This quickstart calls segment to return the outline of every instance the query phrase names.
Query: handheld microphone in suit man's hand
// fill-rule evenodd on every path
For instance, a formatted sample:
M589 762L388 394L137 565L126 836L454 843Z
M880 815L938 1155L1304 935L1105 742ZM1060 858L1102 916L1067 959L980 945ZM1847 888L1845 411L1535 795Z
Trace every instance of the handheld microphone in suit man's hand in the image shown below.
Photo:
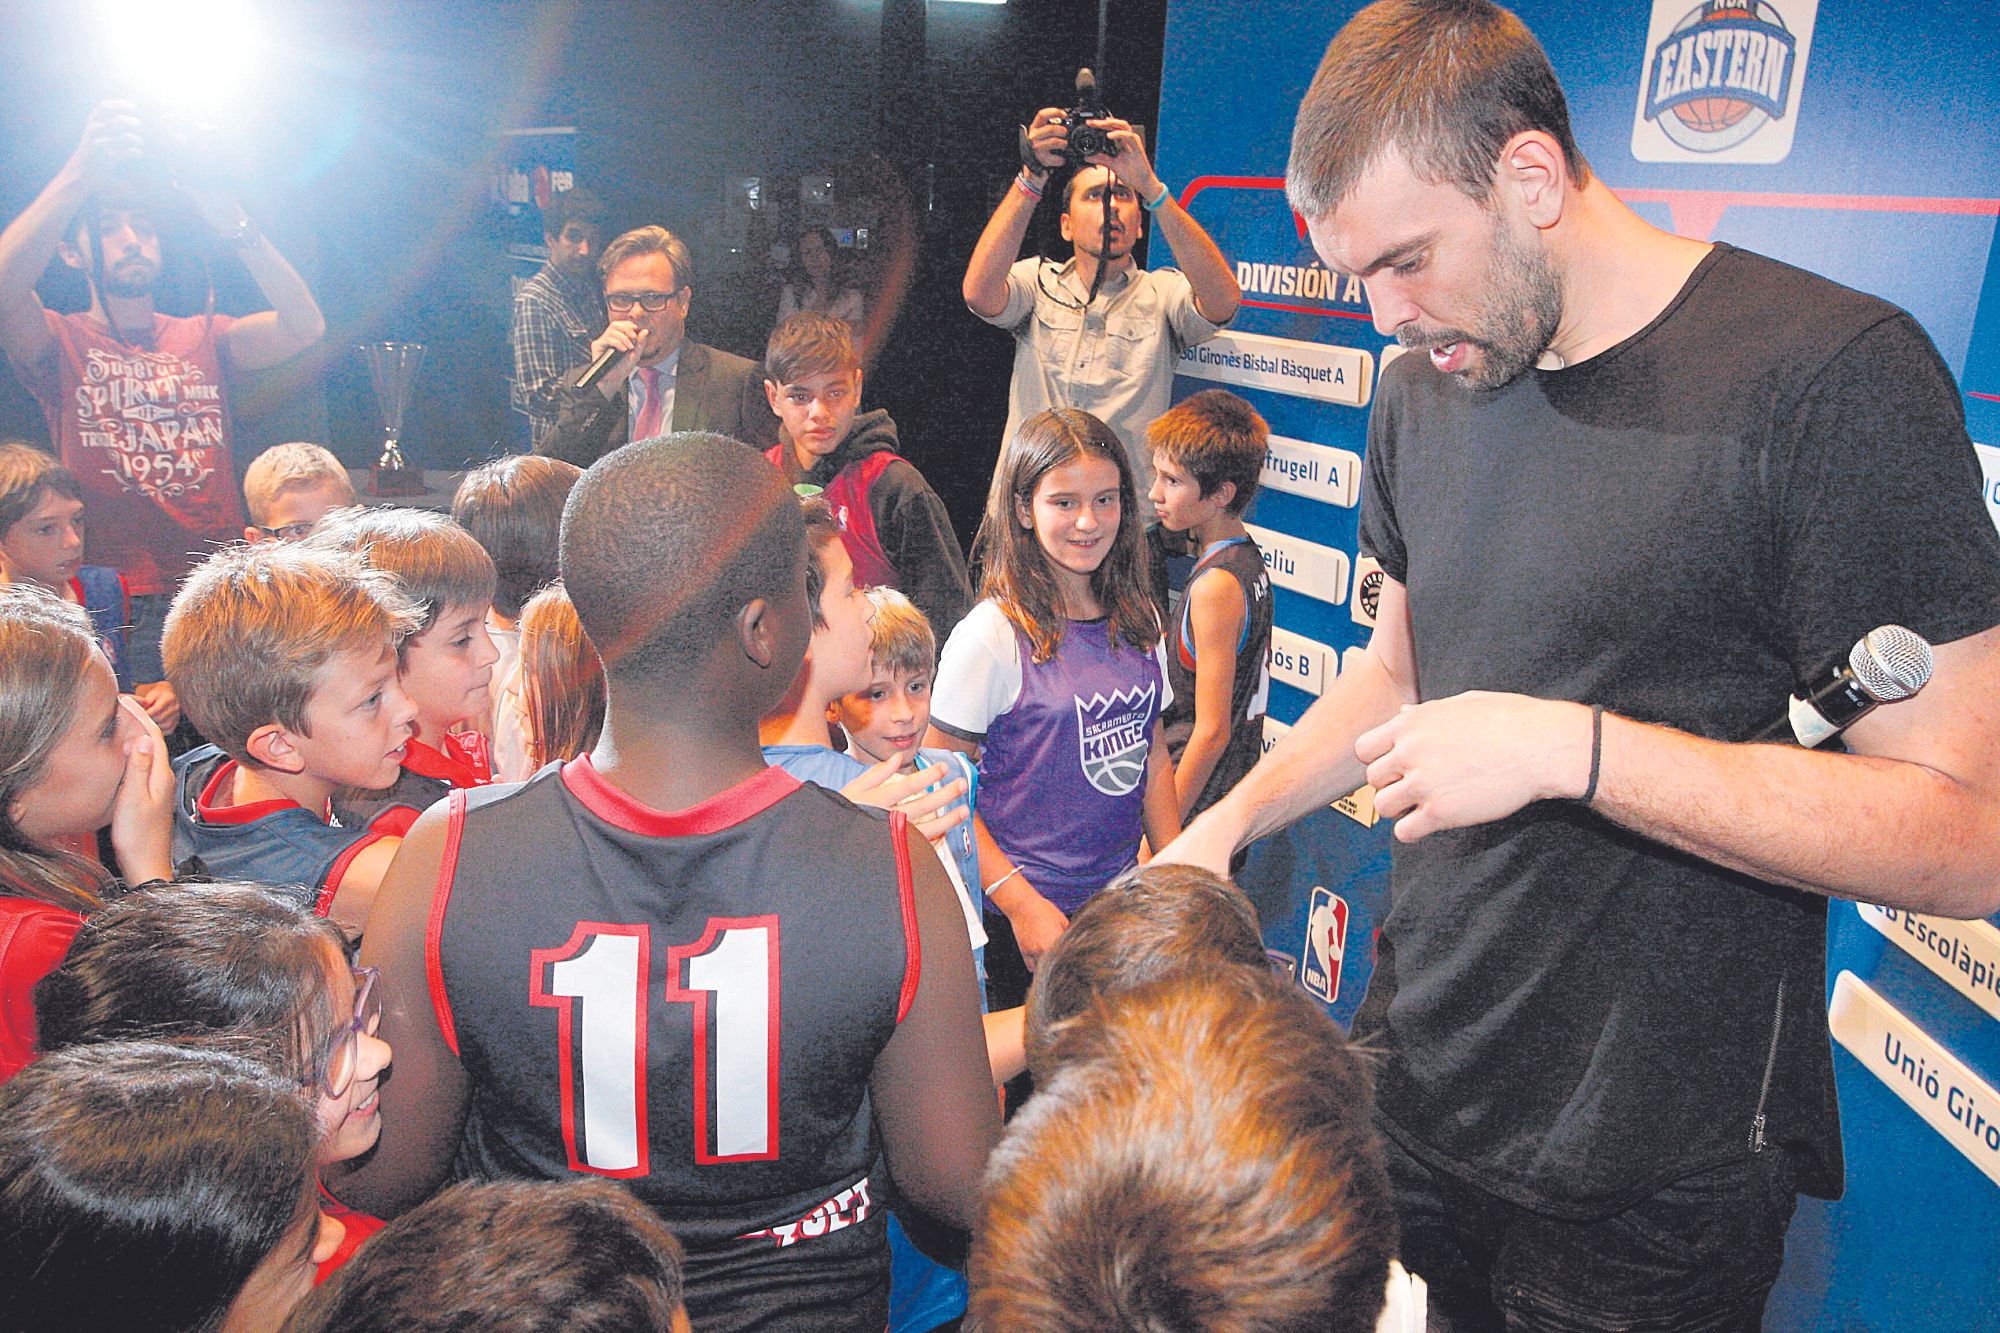
M1934 665L1931 644L1911 630L1898 625L1885 625L1871 631L1853 646L1845 665L1837 665L1805 695L1791 697L1785 716L1764 729L1753 740L1793 739L1806 748L1818 747L1879 706L1913 697L1930 679Z
M579 389L594 389L619 359L629 354L627 350L608 345L587 367L578 381Z

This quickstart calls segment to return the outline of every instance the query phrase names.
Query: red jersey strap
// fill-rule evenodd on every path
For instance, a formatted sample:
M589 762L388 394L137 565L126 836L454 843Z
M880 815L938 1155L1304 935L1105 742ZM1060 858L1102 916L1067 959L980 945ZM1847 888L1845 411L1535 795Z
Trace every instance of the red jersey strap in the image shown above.
M330 916L331 907L348 869L363 851L386 838L405 836L420 812L396 805L385 810L370 823L365 833L342 851L329 869L319 891L314 908L315 914L322 917Z
M464 789L453 789L448 798L446 839L425 932L424 951L427 982L440 1033L454 1056L460 1055L455 1023L444 982L440 946L442 926L451 895L467 812L467 799Z
M881 451L870 454L842 469L826 488L825 497L842 522L843 542L854 565L853 581L858 587L897 586L898 574L887 554L876 526L870 499L873 485L899 457L895 452Z
M907 816L901 811L892 811L888 820L895 862L903 928L906 946L906 966L898 1002L896 1020L899 1024L907 1015L915 999L922 965L921 942L914 897L914 878L906 834Z

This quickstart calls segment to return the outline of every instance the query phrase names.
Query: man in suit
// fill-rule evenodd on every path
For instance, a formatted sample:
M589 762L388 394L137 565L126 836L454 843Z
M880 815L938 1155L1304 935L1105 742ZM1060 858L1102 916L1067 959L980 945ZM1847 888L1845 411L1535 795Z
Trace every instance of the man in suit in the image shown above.
M558 388L556 429L536 446L537 452L586 466L629 441L689 430L712 431L762 446L775 441L775 420L764 398L760 369L749 360L685 339L685 322L691 300L693 265L684 243L662 226L648 226L626 232L605 247L600 264L609 324L590 346L591 363L608 349L622 353L595 385L582 387L583 368L566 375Z

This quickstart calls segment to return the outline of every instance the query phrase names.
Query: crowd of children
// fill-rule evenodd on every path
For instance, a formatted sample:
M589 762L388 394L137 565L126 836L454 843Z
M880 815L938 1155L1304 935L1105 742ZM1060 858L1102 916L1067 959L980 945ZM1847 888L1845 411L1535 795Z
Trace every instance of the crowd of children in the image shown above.
M337 459L310 444L268 450L245 476L245 538L198 563L176 594L163 637L166 685L200 742L170 762L159 716L129 696L119 585L80 568L80 491L54 461L23 445L0 449L0 1092L0 1327L318 1329L767 1328L1421 1328L1421 1285L1398 1270L1364 1066L1321 1014L1270 973L1248 902L1228 883L1180 866L1133 870L1256 757L1271 593L1240 517L1256 486L1265 425L1232 394L1198 393L1154 426L1152 504L1198 556L1179 605L1156 603L1131 466L1115 435L1085 412L1043 412L1007 442L976 542L977 602L943 506L896 448L886 413L860 413L860 360L844 323L803 312L772 334L765 383L782 440L765 456L722 436L687 434L632 444L584 471L546 458L504 458L466 475L451 512L359 507ZM1032 1067L1038 1088L1002 1138L1002 1087Z

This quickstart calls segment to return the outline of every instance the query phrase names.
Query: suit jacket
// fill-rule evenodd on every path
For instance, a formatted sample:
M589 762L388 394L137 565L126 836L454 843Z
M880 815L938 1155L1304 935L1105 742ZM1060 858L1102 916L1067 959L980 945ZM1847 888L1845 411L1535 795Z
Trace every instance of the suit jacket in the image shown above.
M778 422L763 392L761 370L757 363L705 345L684 341L677 366L674 401L669 426L670 431L705 430L730 436L761 448L776 442ZM582 368L565 376L557 391L557 425L534 451L585 467L628 441L628 396L623 390L606 398L598 387L578 388Z

